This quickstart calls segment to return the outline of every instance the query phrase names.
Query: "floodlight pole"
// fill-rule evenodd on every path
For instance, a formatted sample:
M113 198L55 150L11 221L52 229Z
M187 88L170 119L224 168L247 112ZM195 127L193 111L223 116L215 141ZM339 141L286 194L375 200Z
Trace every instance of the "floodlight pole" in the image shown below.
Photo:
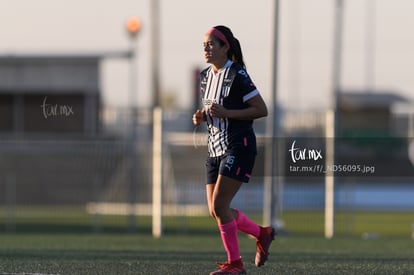
M366 29L365 52L366 56L365 65L366 90L368 92L375 90L375 56L376 52L375 49L376 27L376 0L366 0Z
M151 0L151 22L152 26L151 37L151 46L152 86L154 99L153 100L153 151L152 156L153 160L152 165L152 234L154 238L160 238L163 233L163 187L162 189L163 181L163 140L162 136L163 132L162 124L163 118L161 104L159 78L159 65L160 43L159 36L160 32L159 19L160 21L159 10L159 0Z
M129 55L130 70L129 71L129 82L130 126L129 141L127 146L129 161L128 171L129 177L129 219L128 230L131 234L136 232L136 215L135 211L137 200L137 178L136 174L137 168L136 144L137 130L137 109L136 102L137 98L136 94L137 80L137 60L136 55L137 35L140 30L141 26L139 19L135 17L130 17L126 23L126 28L129 35L130 44Z
M263 214L263 223L266 225L270 225L277 229L283 229L283 222L281 219L282 214L283 186L280 175L280 165L278 156L279 152L277 147L280 143L278 142L279 128L279 123L277 97L278 75L278 55L279 33L279 0L275 0L274 12L273 57L273 78L271 100L272 105L269 109L269 117L267 120L266 130L265 157L264 197Z

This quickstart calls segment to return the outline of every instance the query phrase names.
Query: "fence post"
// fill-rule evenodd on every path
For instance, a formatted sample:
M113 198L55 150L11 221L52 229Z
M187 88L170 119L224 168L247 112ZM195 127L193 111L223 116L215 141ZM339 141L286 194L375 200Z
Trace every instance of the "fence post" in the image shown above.
M16 232L16 205L17 197L16 199L17 194L16 187L16 180L15 176L11 175L9 175L5 177L6 185L5 195L6 209L7 214L6 215L6 223L5 228L7 232L12 232L12 233Z
M334 163L334 138L335 120L335 116L334 111L328 111L326 114L326 151L326 157L325 161L326 165L325 184L325 238L331 239L334 234L334 171L328 167L332 168Z
M153 237L157 238L161 237L162 233L162 173L163 175L162 160L162 111L161 107L155 107L153 113L153 174L152 191L153 195L152 200L152 231Z
M96 209L94 212L93 217L93 231L96 233L101 233L102 231L102 215L98 209L98 204L99 206L102 202L100 194L102 186L101 187L101 183L102 181L101 176L97 175L93 178L93 195L94 199L93 200L96 206L95 205Z

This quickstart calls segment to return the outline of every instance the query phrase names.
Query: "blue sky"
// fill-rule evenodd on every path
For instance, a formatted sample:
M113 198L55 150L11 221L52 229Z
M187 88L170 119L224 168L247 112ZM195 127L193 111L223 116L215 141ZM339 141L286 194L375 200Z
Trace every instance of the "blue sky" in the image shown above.
M138 106L149 106L152 101L151 89L150 36L150 0L99 1L95 0L38 0L34 1L12 0L0 0L0 55L27 53L81 53L128 49L128 40L123 25L128 16L137 16L141 19L143 27L138 39ZM161 10L161 49L160 74L162 94L173 99L176 105L182 108L191 108L192 96L192 70L205 67L202 56L202 42L204 33L209 27L219 24L229 25L241 42L249 72L266 100L271 92L272 66L273 1L223 0L200 1L188 0L160 0ZM410 0L345 0L345 22L342 84L344 88L362 90L366 88L394 90L414 99L414 80L412 73L414 66L414 36L410 30L414 23L414 2ZM278 99L283 105L292 109L323 109L327 107L327 99L332 88L333 0L280 0L280 51ZM128 63L124 60L105 60L102 65L102 86L104 102L107 106L124 106L128 104ZM369 10L373 11L373 27L367 27ZM373 74L372 78L367 77L367 72Z

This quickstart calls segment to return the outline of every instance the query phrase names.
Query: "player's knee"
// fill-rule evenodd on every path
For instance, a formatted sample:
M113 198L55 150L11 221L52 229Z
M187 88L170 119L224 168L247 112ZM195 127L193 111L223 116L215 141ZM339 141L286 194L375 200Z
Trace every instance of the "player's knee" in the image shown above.
M213 209L211 214L215 219L223 217L226 213L226 209L221 206L215 205Z

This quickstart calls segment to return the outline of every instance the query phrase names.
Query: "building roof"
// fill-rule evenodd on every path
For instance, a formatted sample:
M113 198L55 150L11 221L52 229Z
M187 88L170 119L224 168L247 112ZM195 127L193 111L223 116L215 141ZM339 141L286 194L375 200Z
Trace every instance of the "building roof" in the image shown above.
M61 53L6 53L0 54L0 63L19 62L37 61L52 60L57 60L61 61L68 60L73 60L96 61L101 59L110 58L127 58L131 56L131 51L108 51L106 52L97 52L67 53L69 52Z
M113 52L79 53L32 53L6 54L0 55L0 94L23 94L35 94L47 92L55 94L70 92L99 94L99 64L101 59L112 58L128 58L132 56L130 51L111 51Z
M370 91L350 91L345 90L340 93L338 97L338 104L340 108L347 109L377 108L391 108L393 104L399 103L408 102L408 100L395 91L376 90Z

